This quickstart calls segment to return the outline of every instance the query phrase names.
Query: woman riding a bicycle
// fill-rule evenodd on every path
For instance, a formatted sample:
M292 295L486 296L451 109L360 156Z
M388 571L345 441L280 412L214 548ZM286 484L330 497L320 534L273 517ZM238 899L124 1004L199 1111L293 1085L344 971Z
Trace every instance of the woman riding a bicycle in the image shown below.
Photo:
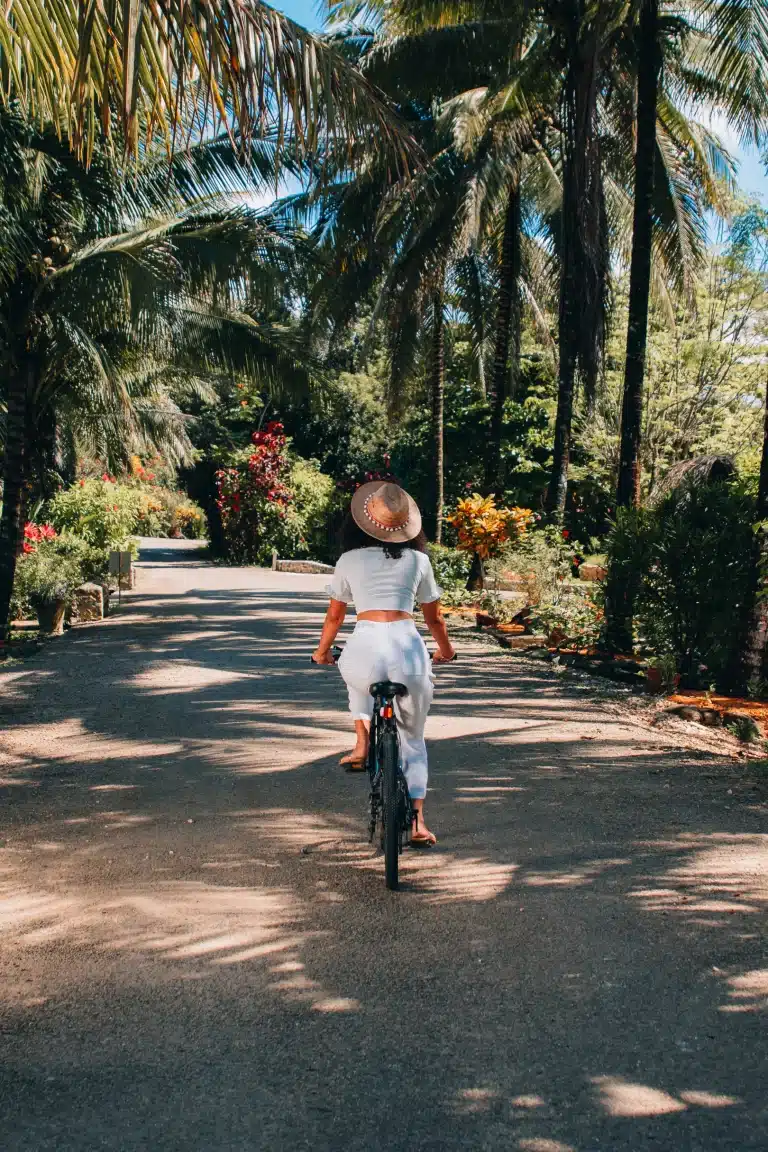
M440 593L428 558L420 513L415 501L398 484L373 481L357 489L342 534L342 551L329 590L331 598L319 644L312 658L319 664L333 664L332 645L345 619L348 603L355 602L357 623L338 663L347 686L356 739L354 750L340 761L352 771L365 771L373 700L368 687L376 681L388 680L404 684L408 693L396 702L402 765L416 817L410 843L426 847L436 844L436 838L425 824L423 809L428 775L424 728L433 695L433 678L429 654L414 622L414 604L418 603L438 648L431 659L435 662L451 661L455 655L441 612Z

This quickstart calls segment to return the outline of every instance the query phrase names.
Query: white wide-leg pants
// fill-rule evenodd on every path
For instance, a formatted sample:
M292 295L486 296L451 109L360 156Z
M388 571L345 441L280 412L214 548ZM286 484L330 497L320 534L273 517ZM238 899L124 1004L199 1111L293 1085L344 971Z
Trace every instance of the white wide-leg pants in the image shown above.
M413 799L422 799L426 796L428 771L424 729L433 694L433 676L431 662L425 644L412 620L381 622L363 620L358 622L339 660L339 668L348 689L350 711L354 720L370 720L373 705L368 686L379 681L388 680L405 684L409 695L397 699L396 704L402 762L410 794Z

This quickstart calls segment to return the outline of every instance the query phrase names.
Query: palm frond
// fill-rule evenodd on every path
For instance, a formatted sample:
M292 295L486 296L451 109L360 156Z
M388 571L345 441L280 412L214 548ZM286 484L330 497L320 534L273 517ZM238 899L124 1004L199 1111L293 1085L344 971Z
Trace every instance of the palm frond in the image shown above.
M368 147L405 171L414 156L413 140L369 83L332 47L260 0L195 0L169 0L162 4L131 0L101 4L93 0L12 0L0 14L0 67L4 99L18 101L27 116L39 124L55 124L74 144L78 153L90 161L99 140L118 126L126 150L138 156L147 141L161 140L171 154L222 130L246 147L271 127L275 130L278 156L289 145L306 155L314 155L326 137L342 141L364 138Z

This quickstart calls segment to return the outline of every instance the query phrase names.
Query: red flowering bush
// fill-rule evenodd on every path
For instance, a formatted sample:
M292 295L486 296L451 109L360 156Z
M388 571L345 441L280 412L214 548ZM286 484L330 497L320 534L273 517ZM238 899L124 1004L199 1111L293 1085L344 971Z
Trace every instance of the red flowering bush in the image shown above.
M234 454L230 463L216 473L217 503L221 516L227 559L234 563L269 565L273 548L284 558L305 554L309 551L307 539L308 524L314 515L314 504L320 505L325 500L330 483L314 466L289 457L283 425L276 420L251 435L252 447Z

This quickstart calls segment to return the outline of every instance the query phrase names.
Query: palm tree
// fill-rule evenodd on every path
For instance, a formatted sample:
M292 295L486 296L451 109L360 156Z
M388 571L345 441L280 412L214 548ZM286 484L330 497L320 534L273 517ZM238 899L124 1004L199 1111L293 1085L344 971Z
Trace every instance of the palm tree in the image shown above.
M121 439L128 454L136 440L165 428L166 434L180 423L162 388L136 386L143 366L146 381L149 367L229 366L265 378L297 376L296 348L250 313L249 288L282 277L293 256L293 244L243 208L211 208L211 195L236 182L236 165L230 149L202 148L179 160L160 178L154 164L127 180L108 158L96 153L87 171L52 134L34 134L22 120L0 116L0 181L4 210L0 223L0 322L5 335L0 351L6 399L2 515L0 519L0 628L5 632L33 443L48 439L58 411L79 411L81 425L98 425L116 451Z
M727 180L730 175L715 144L702 133L680 131L681 119L675 116L667 95L670 87L683 85L721 106L743 133L759 134L768 112L764 89L768 80L768 37L751 34L760 30L757 6L728 3L707 4L708 18L703 29L694 29L679 18L667 17L659 0L642 0L637 32L637 60L636 141L634 165L634 213L630 270L629 307L616 506L636 507L640 504L643 395L655 219L659 203L658 186L667 178L670 135L688 144L698 171L694 178L716 207L718 196L712 177L716 171ZM607 627L610 645L618 651L631 650L633 607L628 582L612 578L608 599ZM661 82L665 54L670 74L666 85ZM710 154L696 158L696 146L701 141ZM682 55L669 49L681 43L686 50ZM660 147L660 133L666 134L666 147ZM744 46L751 44L754 49L745 53Z
M564 4L548 6L553 38L544 51L545 72L554 63L562 75L559 97L560 134L563 193L560 245L559 360L558 401L555 423L552 472L547 497L547 509L555 519L562 519L566 500L571 432L577 378L581 377L588 406L594 403L604 344L608 257L608 235L598 117L600 97L605 79L605 60L611 40L626 14L624 2L592 4L584 0L569 0Z
M758 137L768 122L768 41L759 4L724 1L702 4L704 26L694 27L677 13L667 13L661 0L642 0L637 33L637 61L636 141L634 171L634 211L627 342L617 499L617 506L638 505L640 498L640 453L644 374L655 208L654 174L662 170L658 146L659 126L680 136L677 123L670 125L669 91L683 88L719 107L744 136ZM668 80L659 90L665 56ZM709 143L711 158L717 160Z
M458 260L465 259L485 246L495 249L493 256L497 284L491 340L493 348L487 390L483 360L478 360L479 377L492 405L491 427L485 467L485 484L490 490L503 486L502 445L505 401L514 393L519 367L523 257L522 205L523 201L523 169L528 153L538 157L540 150L534 138L534 126L524 95L519 90L518 70L525 45L532 32L536 6L509 0L476 9L447 1L439 6L404 3L389 4L382 10L379 27L361 62L362 69L379 86L424 107L437 106L438 121L451 135L453 149L462 166L460 180L464 198L449 226L455 231ZM479 332L474 314L469 316L472 334Z
M140 0L14 0L0 12L0 68L4 99L17 103L24 115L41 127L51 125L89 162L100 142L114 138L122 150L136 156L158 142L171 154L223 130L244 152L274 126L280 154L289 143L304 155L311 155L329 138L344 144L364 140L369 151L388 156L395 166L407 167L411 147L399 124L366 81L336 50L260 0L198 0L193 4L178 0L158 4Z

